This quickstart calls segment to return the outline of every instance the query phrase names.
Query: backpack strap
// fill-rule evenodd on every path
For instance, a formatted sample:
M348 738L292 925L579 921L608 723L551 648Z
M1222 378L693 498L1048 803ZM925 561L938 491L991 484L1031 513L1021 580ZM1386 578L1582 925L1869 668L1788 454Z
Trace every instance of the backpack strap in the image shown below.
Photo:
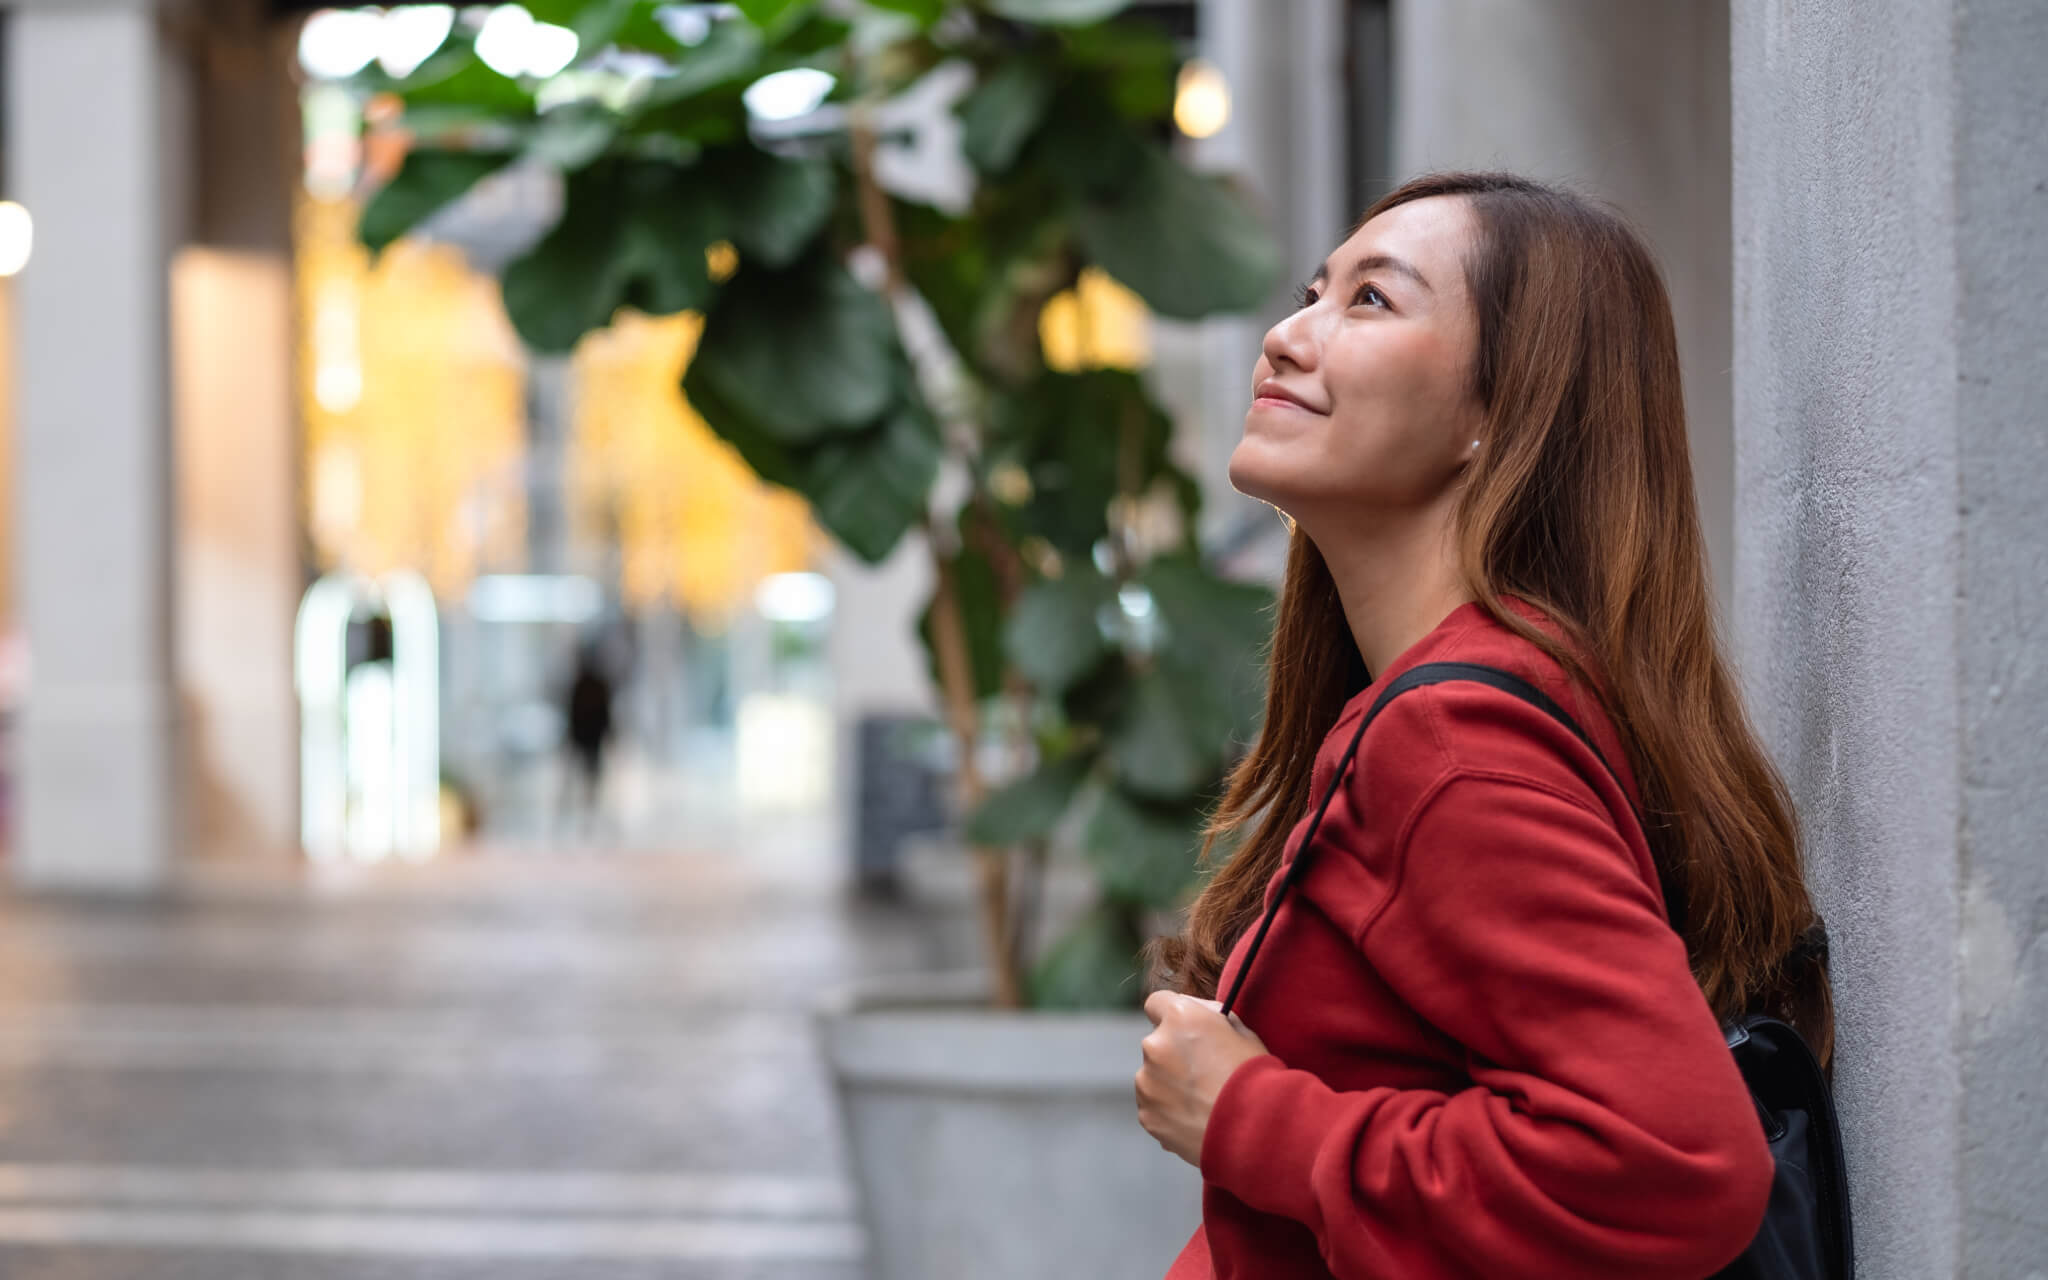
M1366 730L1386 706L1402 694L1424 686L1457 681L1482 684L1500 690L1540 710L1565 727L1591 751L1614 780L1626 800L1628 792L1615 770L1587 733L1552 699L1520 676L1492 667L1473 663L1445 662L1417 665L1394 679L1376 696L1342 753L1332 780L1313 813L1295 857L1284 876L1271 905L1265 912L1242 965L1221 1008L1227 1016L1238 998L1279 909L1309 865L1314 841L1326 812L1352 764ZM1671 883L1662 884L1673 927L1683 934L1684 904Z

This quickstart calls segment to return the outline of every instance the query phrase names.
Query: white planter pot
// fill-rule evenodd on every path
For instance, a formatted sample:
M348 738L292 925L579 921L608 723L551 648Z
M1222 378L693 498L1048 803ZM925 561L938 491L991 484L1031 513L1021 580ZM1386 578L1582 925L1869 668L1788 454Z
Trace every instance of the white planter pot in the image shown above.
M977 975L903 978L850 991L818 1019L822 1044L838 1093L870 1238L873 1280L1157 1280L1200 1221L1200 1179L1195 1169L1161 1149L1136 1123L1132 1084L1147 1023L1139 1014L1003 1013L985 1009L986 981Z

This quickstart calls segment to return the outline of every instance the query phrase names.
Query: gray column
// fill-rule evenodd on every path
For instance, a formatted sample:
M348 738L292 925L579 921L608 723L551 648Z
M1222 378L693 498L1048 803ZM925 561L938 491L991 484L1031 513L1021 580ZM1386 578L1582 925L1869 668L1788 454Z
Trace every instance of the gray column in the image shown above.
M2048 327L2041 304L2048 284L2048 10L2034 0L1880 0L1854 8L1741 0L1734 8L1736 602L1753 704L1801 804L1816 883L1833 933L1841 1021L1836 1084L1847 1120L1863 1275L1875 1280L2039 1275L2048 1255L2048 1111L2039 1081L2048 1032L2048 867L2040 835L2048 826L2048 590Z
M1732 462L1730 391L1728 0L1395 0L1395 159L1401 177L1441 168L1508 169L1612 201L1651 242L1663 268L1675 312L1701 515L1725 614L1732 559Z
M142 4L34 6L12 14L7 67L9 185L37 220L37 254L16 282L17 452L15 502L18 603L34 667L13 761L20 804L12 863L18 880L35 886L130 890L158 884L170 865L178 834L170 632L170 464L166 362L167 256L182 210L184 79L161 46L157 14Z
M179 251L171 271L172 360L176 453L175 670L183 722L179 750L190 848L210 854L293 855L298 849L298 727L292 665L293 620L304 579L300 558L299 444L294 393L291 203L303 152L293 70L298 23L268 20L254 10L223 13L202 32L208 46L197 98L196 156L200 185L194 245Z

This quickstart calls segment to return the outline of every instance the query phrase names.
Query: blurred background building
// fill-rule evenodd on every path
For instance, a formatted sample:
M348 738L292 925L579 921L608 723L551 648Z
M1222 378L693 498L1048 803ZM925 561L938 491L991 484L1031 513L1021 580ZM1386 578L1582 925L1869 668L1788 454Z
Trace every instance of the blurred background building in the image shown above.
M338 78L372 58L416 59L446 13L425 5L341 15L259 0L15 0L5 6L0 168L0 421L5 427L0 665L7 873L30 888L136 891L164 886L184 859L371 858L728 838L749 820L810 821L850 859L860 838L863 726L930 715L925 665L908 636L929 569L908 550L876 570L849 564L697 422L675 392L691 322L626 317L561 361L529 358L507 327L489 270L553 198L544 176L514 169L373 265L353 237L360 194L396 166L403 145ZM1205 165L1250 176L1305 275L1372 198L1427 167L1499 166L1563 181L1618 202L1661 252L1678 316L1700 493L1718 588L1763 727L1796 786L1832 928L1862 1232L1875 1276L2016 1275L2048 1254L2038 1163L2048 1112L2027 1103L2048 1018L2048 870L2037 852L2048 633L2042 294L2048 287L2048 12L2032 0L1800 3L1778 0L1205 0L1144 5L1204 59L1182 86L1188 142ZM1265 315L1185 327L1151 322L1104 288L1090 329L1142 352L1208 488L1205 536L1251 576L1275 570L1279 524L1224 482ZM579 668L611 689L597 802L582 794L567 738ZM906 157L903 181L947 180Z

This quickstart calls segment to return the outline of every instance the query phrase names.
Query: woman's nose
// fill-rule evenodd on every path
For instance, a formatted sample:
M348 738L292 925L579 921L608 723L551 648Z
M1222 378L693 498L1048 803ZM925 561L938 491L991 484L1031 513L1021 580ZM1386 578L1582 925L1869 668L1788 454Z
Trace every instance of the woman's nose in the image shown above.
M1310 312L1312 308L1302 308L1285 316L1268 329L1262 343L1262 355L1275 371L1286 369L1309 370L1315 367L1315 351Z

